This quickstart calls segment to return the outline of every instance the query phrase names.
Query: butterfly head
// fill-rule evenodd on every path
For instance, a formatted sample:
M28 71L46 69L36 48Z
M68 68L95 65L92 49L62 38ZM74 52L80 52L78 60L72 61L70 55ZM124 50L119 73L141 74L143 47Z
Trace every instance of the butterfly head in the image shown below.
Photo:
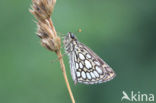
M67 35L68 39L73 40L77 40L76 36L72 33L70 32L69 31Z
M68 32L64 39L64 44L67 45L71 43L72 42L77 41L77 39L75 35L73 34L74 33Z

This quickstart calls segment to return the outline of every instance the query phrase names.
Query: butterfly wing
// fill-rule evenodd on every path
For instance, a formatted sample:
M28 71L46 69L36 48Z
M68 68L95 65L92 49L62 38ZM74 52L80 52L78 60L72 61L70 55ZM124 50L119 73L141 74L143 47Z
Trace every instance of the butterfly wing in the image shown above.
M74 49L72 53L75 55L71 56L74 58L73 63L74 63L72 67L71 65L71 69L74 68L76 81L77 82L85 84L91 84L102 83L110 80L114 78L115 77L115 73L112 68L97 55L90 49L86 46L83 44L79 42L76 43L78 44L74 46Z

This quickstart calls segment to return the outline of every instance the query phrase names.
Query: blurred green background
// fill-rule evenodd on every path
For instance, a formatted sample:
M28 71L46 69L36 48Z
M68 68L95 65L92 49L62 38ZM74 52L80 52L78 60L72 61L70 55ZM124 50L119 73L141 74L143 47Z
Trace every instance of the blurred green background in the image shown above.
M57 1L53 15L53 20L57 31L65 34L69 31L75 33L79 40L90 47L92 49L112 67L117 74L116 78L109 82L97 85L88 85L78 84L75 86L71 78L68 60L67 56L64 57L68 77L77 103L121 103L122 91L125 91L128 95L132 90L137 93L138 92L149 94L149 93L156 94L156 0L125 0L121 1L101 0L57 0ZM40 39L35 35L36 29L36 24L32 21L36 19L28 12L28 8L30 8L31 0L0 0L0 103L71 103L58 60L57 62L51 63L57 59L56 54L52 53L40 46ZM76 32L79 28L83 29L81 33Z

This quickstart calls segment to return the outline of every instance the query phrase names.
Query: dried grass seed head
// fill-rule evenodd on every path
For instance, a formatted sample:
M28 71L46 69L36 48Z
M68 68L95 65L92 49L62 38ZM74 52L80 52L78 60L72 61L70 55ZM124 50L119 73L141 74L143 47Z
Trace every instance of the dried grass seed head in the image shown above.
M50 18L51 15L54 8L54 6L56 2L56 0L32 0L32 7L31 5L32 9L29 11L34 15L36 15L34 16L38 19L36 20L43 21L48 18Z
M49 21L45 22L39 22L37 23L38 27L37 34L41 39L41 42L42 46L43 46L49 50L52 51L56 52L56 51L60 50L61 44L60 38L56 35L54 35L53 31L52 31L48 22Z

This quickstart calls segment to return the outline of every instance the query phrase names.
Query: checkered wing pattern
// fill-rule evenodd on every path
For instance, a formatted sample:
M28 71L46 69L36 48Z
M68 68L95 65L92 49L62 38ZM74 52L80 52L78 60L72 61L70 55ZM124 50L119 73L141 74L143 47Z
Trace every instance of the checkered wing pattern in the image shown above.
M90 49L86 46L78 41L76 37L71 33L67 33L69 34L65 37L64 42L65 50L68 55L70 60L70 64L71 74L73 79L76 85L77 82L85 84L93 84L102 83L110 80L114 78L115 77L115 73L109 65L105 62Z

